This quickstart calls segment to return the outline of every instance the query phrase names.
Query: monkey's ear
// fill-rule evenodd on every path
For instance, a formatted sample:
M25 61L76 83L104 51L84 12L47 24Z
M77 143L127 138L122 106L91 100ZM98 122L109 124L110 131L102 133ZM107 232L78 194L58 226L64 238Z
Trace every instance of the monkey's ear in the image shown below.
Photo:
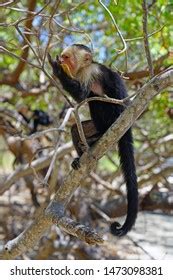
M88 53L85 53L84 60L87 62L91 62L92 60L92 54Z

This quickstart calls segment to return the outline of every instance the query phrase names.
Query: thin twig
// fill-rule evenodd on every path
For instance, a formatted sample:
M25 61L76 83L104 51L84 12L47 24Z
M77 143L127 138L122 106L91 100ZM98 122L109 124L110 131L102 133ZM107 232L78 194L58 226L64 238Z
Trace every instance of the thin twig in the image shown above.
M111 223L111 219L112 220L108 215L95 205L93 203L92 205L91 203L90 208L93 210L104 219L107 223Z
M1 50L9 55L14 57L24 62L25 62L31 66L32 66L38 69L42 70L42 67L38 65L34 64L27 60L26 60L19 56L13 53L4 47L0 46L0 50Z
M39 64L40 65L41 65L41 61L39 57L34 48L28 39L27 36L25 36L23 32L22 33L17 23L15 26L15 27L18 32L24 40L25 41L27 42L28 46L29 48L30 46L30 48L34 54L36 59L37 59L37 60Z
M48 181L54 167L58 152L59 152L59 148L61 139L61 132L65 131L64 130L64 128L66 124L67 123L72 111L73 111L73 108L70 108L67 112L63 123L62 124L59 129L59 135L57 141L57 142L53 156L49 167L46 175L44 179L44 185L47 185L48 183Z
M111 184L112 183L110 183L107 181L106 181L99 177L99 175L93 172L91 172L90 176L95 182L96 180L96 183L100 184L105 188L110 191L114 191L114 189Z
M121 50L117 50L118 54L120 54L126 51L127 47L126 43L122 35L116 22L111 12L110 11L101 0L99 0L99 2L107 12L111 18L114 26L115 26L116 29L118 33L123 44L123 49Z
M59 6L60 2L61 1L56 1L54 7L53 5L53 10L48 21L49 22L49 26L50 34L48 42L45 49L44 56L43 54L42 66L44 69L45 62L47 55L49 46L53 36L53 31L51 26L53 18Z
M53 156L47 172L45 177L43 181L43 185L46 186L48 185L48 181L54 167L55 162L57 157L58 151L59 153L60 140L61 140L59 135L57 142Z
M125 102L123 100L119 100L111 98L109 98L105 96L106 97L94 97L88 98L84 100L75 106L74 113L77 126L79 135L82 142L84 151L88 151L89 147L85 136L81 122L80 121L79 114L78 110L79 112L80 107L89 102L94 101L98 101L110 103L117 104L124 106L125 106Z
M74 109L74 114L77 127L78 131L83 147L83 152L88 152L89 147L86 139L82 125L80 119L77 108L75 111Z
M149 69L150 77L151 79L154 75L154 71L152 61L149 45L148 37L147 22L148 12L147 7L146 0L143 0L142 4L143 12L143 32L144 40L144 44L146 55L147 60Z
M58 129L59 130L65 131L64 130L65 126L69 119L71 115L71 114L74 110L74 108L69 108L67 111L66 115L62 123Z
M127 237L134 245L142 250L146 255L150 257L150 259L155 260L155 258L147 251L140 245L139 246L138 242L134 241L133 238L132 238L128 235Z
M0 7L5 7L9 5L10 5L16 1L14 0L13 0L0 4Z
M83 145L83 151L87 152L89 148L85 135L83 129L79 116L79 111L80 107L89 102L95 101L99 101L108 103L117 104L124 106L127 106L124 104L127 104L127 100L126 99L122 100L119 100L107 97L108 96L103 97L91 97L84 100L75 106L74 113L77 126L79 135L82 143Z
M117 104L121 105L122 106L126 107L126 98L121 100L116 99L107 97L107 96L103 97L91 97L84 100L78 104L77 103L76 108L77 110L86 103L94 101L99 101L108 103Z
M162 31L162 29L167 25L165 24L158 29L149 34L147 34L148 39L149 38L158 33L161 31ZM138 36L140 37L130 38L126 38L125 41L128 42L139 40L144 40L144 37L142 36Z
M62 130L61 126L58 128L51 128L41 131L34 133L30 135L22 135L22 137L18 137L20 136L17 137L22 141L23 140L32 140L40 137L48 133L52 132L56 132L63 131L63 128Z

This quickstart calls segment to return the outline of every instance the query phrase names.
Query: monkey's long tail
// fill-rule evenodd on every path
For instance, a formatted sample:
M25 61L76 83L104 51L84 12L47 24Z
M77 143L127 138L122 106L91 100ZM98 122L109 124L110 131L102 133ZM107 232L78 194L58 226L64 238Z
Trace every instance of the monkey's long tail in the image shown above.
M127 214L126 219L123 225L121 226L120 227L119 223L115 222L111 225L111 232L112 234L120 237L125 235L128 231L130 231L135 222L137 216L138 208L138 190L136 172L134 157L133 145L133 141L131 129L130 128L120 140L118 144L119 148L119 152L120 160L124 177L126 182L127 192Z

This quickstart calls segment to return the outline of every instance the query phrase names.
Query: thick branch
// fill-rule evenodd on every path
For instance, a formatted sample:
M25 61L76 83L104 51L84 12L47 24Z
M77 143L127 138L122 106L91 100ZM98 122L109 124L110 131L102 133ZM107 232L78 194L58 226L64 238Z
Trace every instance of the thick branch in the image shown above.
M66 178L63 184L55 195L54 198L46 209L45 212L43 211L28 228L15 239L7 243L5 247L4 254L4 258L14 258L18 255L26 251L33 246L49 227L53 223L57 224L63 218L64 214L64 210L71 198L74 192L83 180L95 167L98 159L99 159L118 141L134 122L142 113L146 108L152 98L159 93L172 84L173 84L173 68L166 71L160 75L154 78L147 84L142 87L138 94L133 101L112 126L108 130L92 149L90 150L89 154L84 153L81 159L81 168L76 171L72 170Z

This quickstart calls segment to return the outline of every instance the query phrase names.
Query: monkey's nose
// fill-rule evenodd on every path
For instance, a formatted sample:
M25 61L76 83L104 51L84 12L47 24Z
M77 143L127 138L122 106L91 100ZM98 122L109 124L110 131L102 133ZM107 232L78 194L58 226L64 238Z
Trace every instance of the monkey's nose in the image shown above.
M61 57L59 57L59 61L60 63L64 63L64 59Z

